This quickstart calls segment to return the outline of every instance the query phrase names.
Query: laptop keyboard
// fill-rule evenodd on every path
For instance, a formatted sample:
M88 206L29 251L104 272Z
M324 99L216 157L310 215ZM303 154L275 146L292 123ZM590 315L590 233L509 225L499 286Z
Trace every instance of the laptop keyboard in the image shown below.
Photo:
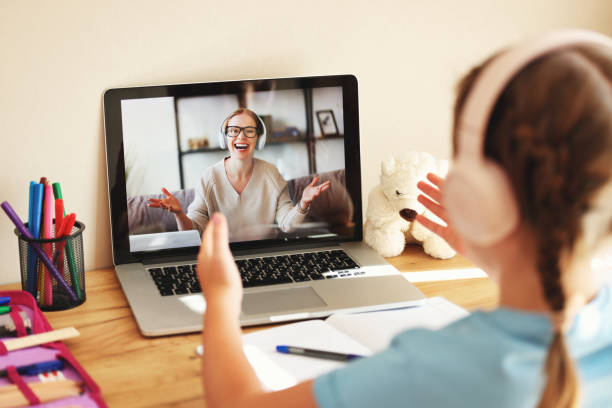
M330 250L318 252L253 258L235 260L242 278L242 283L245 288L267 285L354 276L366 274L362 271L352 271L360 268L343 250ZM161 295L165 296L198 293L202 291L196 273L196 264L182 265L148 269Z

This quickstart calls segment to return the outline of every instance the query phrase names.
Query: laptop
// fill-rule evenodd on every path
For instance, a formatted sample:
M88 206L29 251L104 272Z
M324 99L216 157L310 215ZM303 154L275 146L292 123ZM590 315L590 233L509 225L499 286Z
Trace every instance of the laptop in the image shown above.
M425 297L391 265L363 242L357 79L351 75L264 79L107 89L103 96L104 120L113 258L116 274L143 336L156 336L201 331L206 304L195 273L196 257L202 240L198 228L213 209L234 214L227 219L230 226L230 246L241 274L244 292L240 322L244 326L323 317L337 312L361 312L409 306L420 302ZM225 160L232 154L223 144L225 120L240 108L247 108L261 124L251 180L265 175L275 178L278 189L234 190L229 195L218 187L229 181L224 170ZM200 214L192 229L181 226L172 212L149 206L150 200L164 198L162 187L178 199L186 215ZM242 200L250 200L248 210L264 203L277 202L275 212L265 219L241 217L235 210ZM305 189L317 176L316 186L329 181L329 188L313 200L305 215L299 203ZM280 219L295 207L300 210L288 227ZM265 131L265 143L260 143Z

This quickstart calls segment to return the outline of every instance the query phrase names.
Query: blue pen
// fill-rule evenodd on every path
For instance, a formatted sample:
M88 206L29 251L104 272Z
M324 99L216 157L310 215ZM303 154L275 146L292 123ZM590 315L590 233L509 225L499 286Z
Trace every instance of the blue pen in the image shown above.
M64 362L60 360L53 360L51 361L41 362L23 366L16 367L16 371L21 375L26 375L31 376L53 371L58 371L64 369ZM0 370L0 377L7 377L7 370Z
M318 350L306 348L283 345L276 345L276 351L285 354L291 354L304 356L325 359L340 361L351 361L360 358L365 357L361 355L340 353L328 351Z
M0 297L0 306L8 305L10 302L10 297Z
M40 237L40 229L42 210L43 187L41 184L31 181L30 187L28 228L34 239ZM26 291L36 297L36 279L38 275L37 270L37 255L29 246L28 249L26 287Z

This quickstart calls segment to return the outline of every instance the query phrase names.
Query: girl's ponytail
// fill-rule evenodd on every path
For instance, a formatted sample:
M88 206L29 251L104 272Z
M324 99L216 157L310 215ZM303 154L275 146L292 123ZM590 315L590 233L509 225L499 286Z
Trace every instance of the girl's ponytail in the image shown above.
M574 408L578 406L579 396L579 380L571 357L568 352L563 333L560 330L556 330L549 348L544 369L546 377L546 381L544 389L537 407L540 408Z

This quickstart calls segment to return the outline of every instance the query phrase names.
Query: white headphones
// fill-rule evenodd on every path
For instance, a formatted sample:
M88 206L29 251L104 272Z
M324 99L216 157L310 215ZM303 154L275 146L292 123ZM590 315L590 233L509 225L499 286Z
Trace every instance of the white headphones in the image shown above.
M519 223L519 210L512 187L504 170L494 162L484 157L484 143L490 116L499 97L512 79L529 63L542 56L562 48L584 45L601 45L612 49L612 39L602 34L584 30L564 30L554 32L514 47L497 57L480 73L468 94L462 112L457 120L458 154L444 184L443 204L452 223L462 237L478 245L487 246L498 242L514 231Z
M261 150L264 148L266 141L266 135L267 133L265 124L261 118L254 112L250 110L245 109L252 113L258 120L262 130L262 134L258 135L258 139L256 147L257 150ZM219 144L220 148L225 149L227 148L225 130L225 124L227 123L229 116L222 123L218 137Z

